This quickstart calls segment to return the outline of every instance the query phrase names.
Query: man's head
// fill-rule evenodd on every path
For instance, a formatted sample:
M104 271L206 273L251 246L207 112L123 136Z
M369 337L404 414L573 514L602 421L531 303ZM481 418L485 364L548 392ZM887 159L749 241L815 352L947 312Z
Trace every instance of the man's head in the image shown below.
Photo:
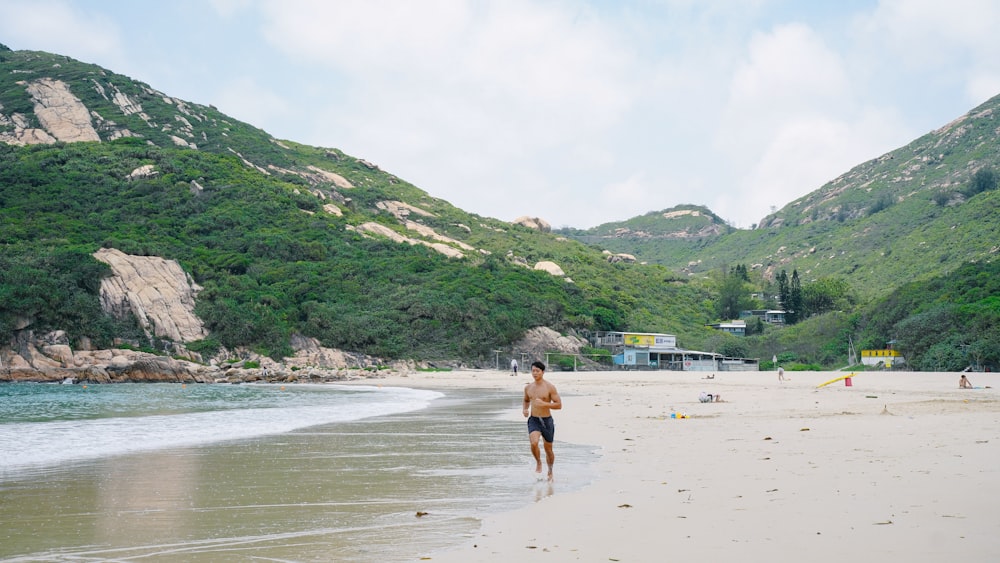
M545 364L540 361L536 361L531 364L532 375L537 379L540 379L544 374L546 368Z

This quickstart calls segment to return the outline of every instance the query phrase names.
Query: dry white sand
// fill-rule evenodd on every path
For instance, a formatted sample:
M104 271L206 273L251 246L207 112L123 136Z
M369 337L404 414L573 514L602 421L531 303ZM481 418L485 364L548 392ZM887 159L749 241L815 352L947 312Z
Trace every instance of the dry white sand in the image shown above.
M849 388L842 380L819 389L817 385L845 373L788 372L789 381L778 383L776 372L717 372L711 381L698 372L548 372L563 398L564 409L557 412L556 456L561 441L595 445L601 450L598 481L580 491L560 492L558 456L551 493L523 509L486 518L480 531L457 549L423 556L434 561L779 561L998 561L1000 552L1000 374L968 374L977 389L959 390L957 373L858 373ZM517 398L531 375L510 376L506 372L467 371L390 376L379 384L429 388L507 388ZM701 404L697 398L702 390L721 394L725 402ZM525 437L525 472L534 471ZM688 414L690 418L670 419L671 412ZM522 418L518 406L509 416Z

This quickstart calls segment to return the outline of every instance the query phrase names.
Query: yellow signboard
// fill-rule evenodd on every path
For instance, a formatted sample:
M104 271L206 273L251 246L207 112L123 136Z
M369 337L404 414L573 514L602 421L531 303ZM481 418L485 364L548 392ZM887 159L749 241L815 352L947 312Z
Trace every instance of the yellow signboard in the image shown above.
M649 334L635 334L625 333L624 338L625 344L638 347L652 347L655 343L655 335Z
M676 348L676 337L672 335L641 333L623 333L624 344L631 347L657 349L662 350Z

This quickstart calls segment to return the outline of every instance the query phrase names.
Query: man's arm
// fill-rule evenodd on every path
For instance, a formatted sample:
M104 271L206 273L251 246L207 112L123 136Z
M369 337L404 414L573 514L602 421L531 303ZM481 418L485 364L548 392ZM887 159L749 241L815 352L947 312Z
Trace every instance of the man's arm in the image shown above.
M550 386L549 401L548 408L552 410L560 410L562 406L561 398L555 386Z
M527 391L527 385L525 389L523 401L523 416L527 417L529 416L529 412L531 401Z

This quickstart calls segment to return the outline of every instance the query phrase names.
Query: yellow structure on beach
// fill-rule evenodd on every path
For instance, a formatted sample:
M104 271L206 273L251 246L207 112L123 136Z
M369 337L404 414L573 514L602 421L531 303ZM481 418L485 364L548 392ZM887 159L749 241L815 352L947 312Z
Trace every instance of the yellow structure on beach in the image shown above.
M867 365L876 366L880 364L884 364L886 368L890 368L895 364L905 364L905 358L898 350L890 349L880 349L878 350L862 350L861 355L861 360L863 365Z

